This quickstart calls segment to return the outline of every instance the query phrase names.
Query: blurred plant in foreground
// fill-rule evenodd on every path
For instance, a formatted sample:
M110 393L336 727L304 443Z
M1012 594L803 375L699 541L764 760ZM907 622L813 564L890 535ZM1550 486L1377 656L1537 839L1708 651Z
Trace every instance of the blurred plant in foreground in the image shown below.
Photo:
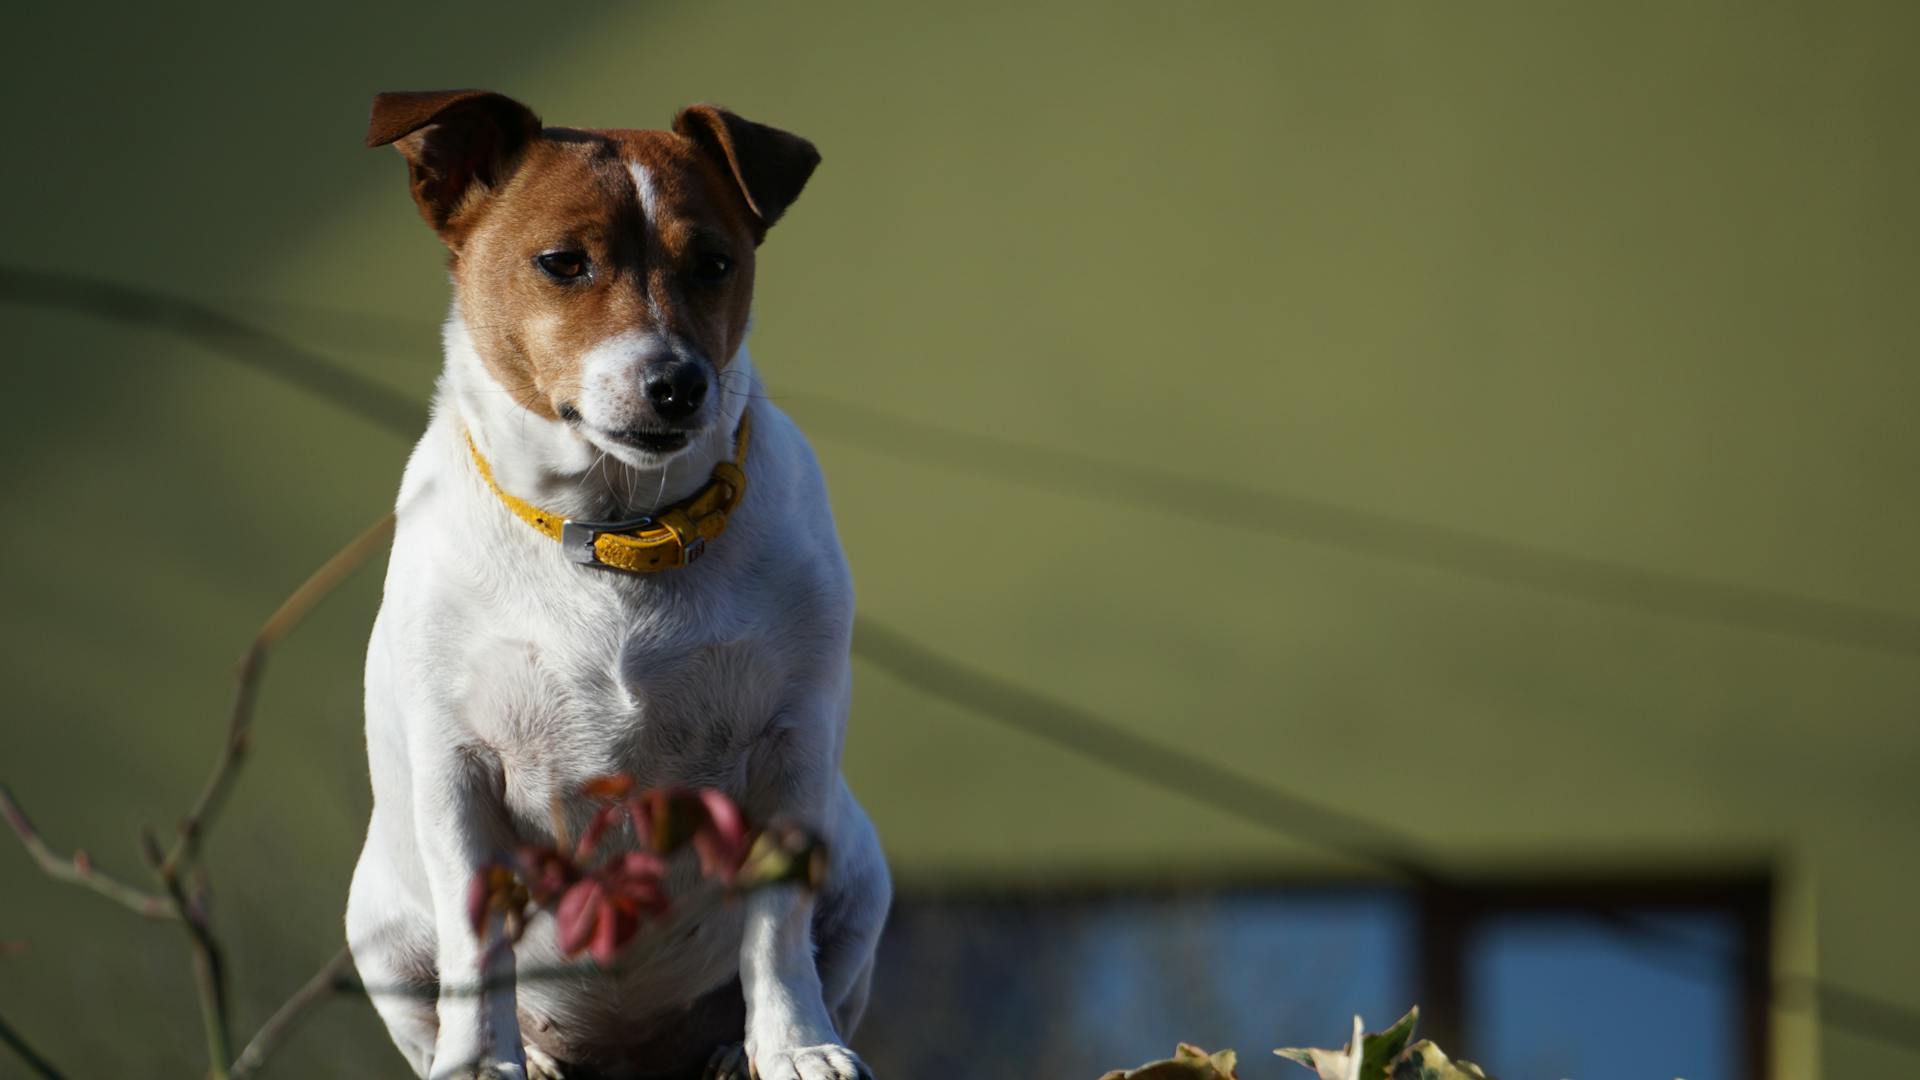
M470 882L468 912L474 935L484 938L496 918L505 942L519 941L536 910L551 910L555 919L555 942L568 958L588 951L601 966L610 965L643 927L668 915L675 908L668 884L669 859L690 845L696 851L701 876L730 895L792 881L816 890L823 881L827 863L823 842L803 828L778 824L754 831L728 795L713 789L662 788L636 792L632 777L619 774L589 780L579 794L600 804L576 845L569 843L560 807L555 806L552 844L527 844L479 869ZM608 852L608 837L624 823L631 825L632 849Z
M1275 1054L1315 1070L1320 1080L1492 1080L1478 1066L1466 1061L1454 1062L1428 1039L1409 1045L1418 1017L1417 1006L1383 1033L1364 1034L1362 1018L1355 1016L1352 1036L1346 1046L1338 1050L1290 1048L1275 1050ZM1130 1071L1112 1071L1100 1080L1238 1080L1236 1053L1230 1050L1210 1054L1189 1044L1180 1044L1174 1058L1149 1064Z

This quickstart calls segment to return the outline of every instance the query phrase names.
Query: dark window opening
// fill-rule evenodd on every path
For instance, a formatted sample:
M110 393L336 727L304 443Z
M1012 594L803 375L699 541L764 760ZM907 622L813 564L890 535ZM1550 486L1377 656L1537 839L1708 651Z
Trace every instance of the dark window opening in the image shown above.
M871 1005L857 1041L880 1075L1093 1077L1169 1055L1178 1041L1236 1049L1249 1063L1281 1045L1339 1045L1359 1012L1372 1030L1386 1026L1417 1000L1422 1006L1421 1034L1501 1075L1654 1080L1746 1080L1765 1077L1768 893L1764 878L1633 882L1488 882L1436 892L1295 883L1201 889L902 892L883 943Z

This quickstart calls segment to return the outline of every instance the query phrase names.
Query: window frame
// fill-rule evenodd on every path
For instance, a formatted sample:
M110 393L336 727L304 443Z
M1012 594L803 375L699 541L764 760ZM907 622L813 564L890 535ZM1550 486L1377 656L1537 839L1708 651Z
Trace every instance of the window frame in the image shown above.
M1766 1080L1771 1076L1773 881L1765 871L1691 875L1641 871L1637 873L1496 876L1421 888L1415 907L1418 913L1416 985L1421 993L1421 1033L1443 1047L1471 1049L1463 1035L1475 1027L1466 954L1476 929L1492 920L1516 915L1580 916L1617 929L1624 936L1644 938L1662 933L1636 917L1648 909L1731 916L1738 931L1737 953L1730 957L1740 1002L1732 1052L1736 1075Z

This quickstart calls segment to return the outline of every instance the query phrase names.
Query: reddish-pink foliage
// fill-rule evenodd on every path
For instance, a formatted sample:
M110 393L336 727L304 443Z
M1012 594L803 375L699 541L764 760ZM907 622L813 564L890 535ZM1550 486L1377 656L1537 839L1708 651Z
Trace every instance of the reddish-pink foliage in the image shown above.
M600 803L571 852L554 845L527 845L477 871L470 886L468 911L476 936L485 936L489 915L500 914L509 939L516 941L533 909L550 909L555 915L556 942L568 957L587 952L601 965L609 964L646 924L668 914L672 901L666 882L667 858L689 844L695 850L702 876L732 886L757 837L734 802L720 790L670 788L638 791L632 778L623 774L596 778L581 785L581 795ZM630 821L637 850L602 855L602 846L623 817Z
M619 951L634 937L644 922L664 915L671 905L664 881L665 862L649 852L632 852L604 862L568 888L555 909L557 944L568 957L589 949L595 960L603 966L611 963Z

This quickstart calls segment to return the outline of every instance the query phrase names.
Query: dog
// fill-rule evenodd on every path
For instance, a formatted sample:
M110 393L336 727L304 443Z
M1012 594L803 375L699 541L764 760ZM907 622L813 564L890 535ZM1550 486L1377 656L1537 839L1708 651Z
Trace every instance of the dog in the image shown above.
M367 656L365 706L373 811L345 913L349 950L394 1041L421 1077L757 1077L761 1080L853 1080L871 1073L845 1043L863 1012L892 887L874 828L839 771L850 701L852 589L819 466L802 434L762 393L746 350L757 246L802 191L820 158L809 141L706 104L680 110L670 131L549 129L511 97L474 91L382 93L374 99L367 145L394 145L406 162L413 201L449 251L453 297L432 416L399 485L396 537ZM581 783L619 772L645 787L718 788L752 820L796 822L824 839L829 861L818 892L791 883L751 892L649 948L643 961L601 971L576 965L555 978L514 977L564 963L548 919L535 919L515 948L486 950L468 922L468 883L496 852L578 831L591 814ZM675 885L690 886L699 871L674 863Z

